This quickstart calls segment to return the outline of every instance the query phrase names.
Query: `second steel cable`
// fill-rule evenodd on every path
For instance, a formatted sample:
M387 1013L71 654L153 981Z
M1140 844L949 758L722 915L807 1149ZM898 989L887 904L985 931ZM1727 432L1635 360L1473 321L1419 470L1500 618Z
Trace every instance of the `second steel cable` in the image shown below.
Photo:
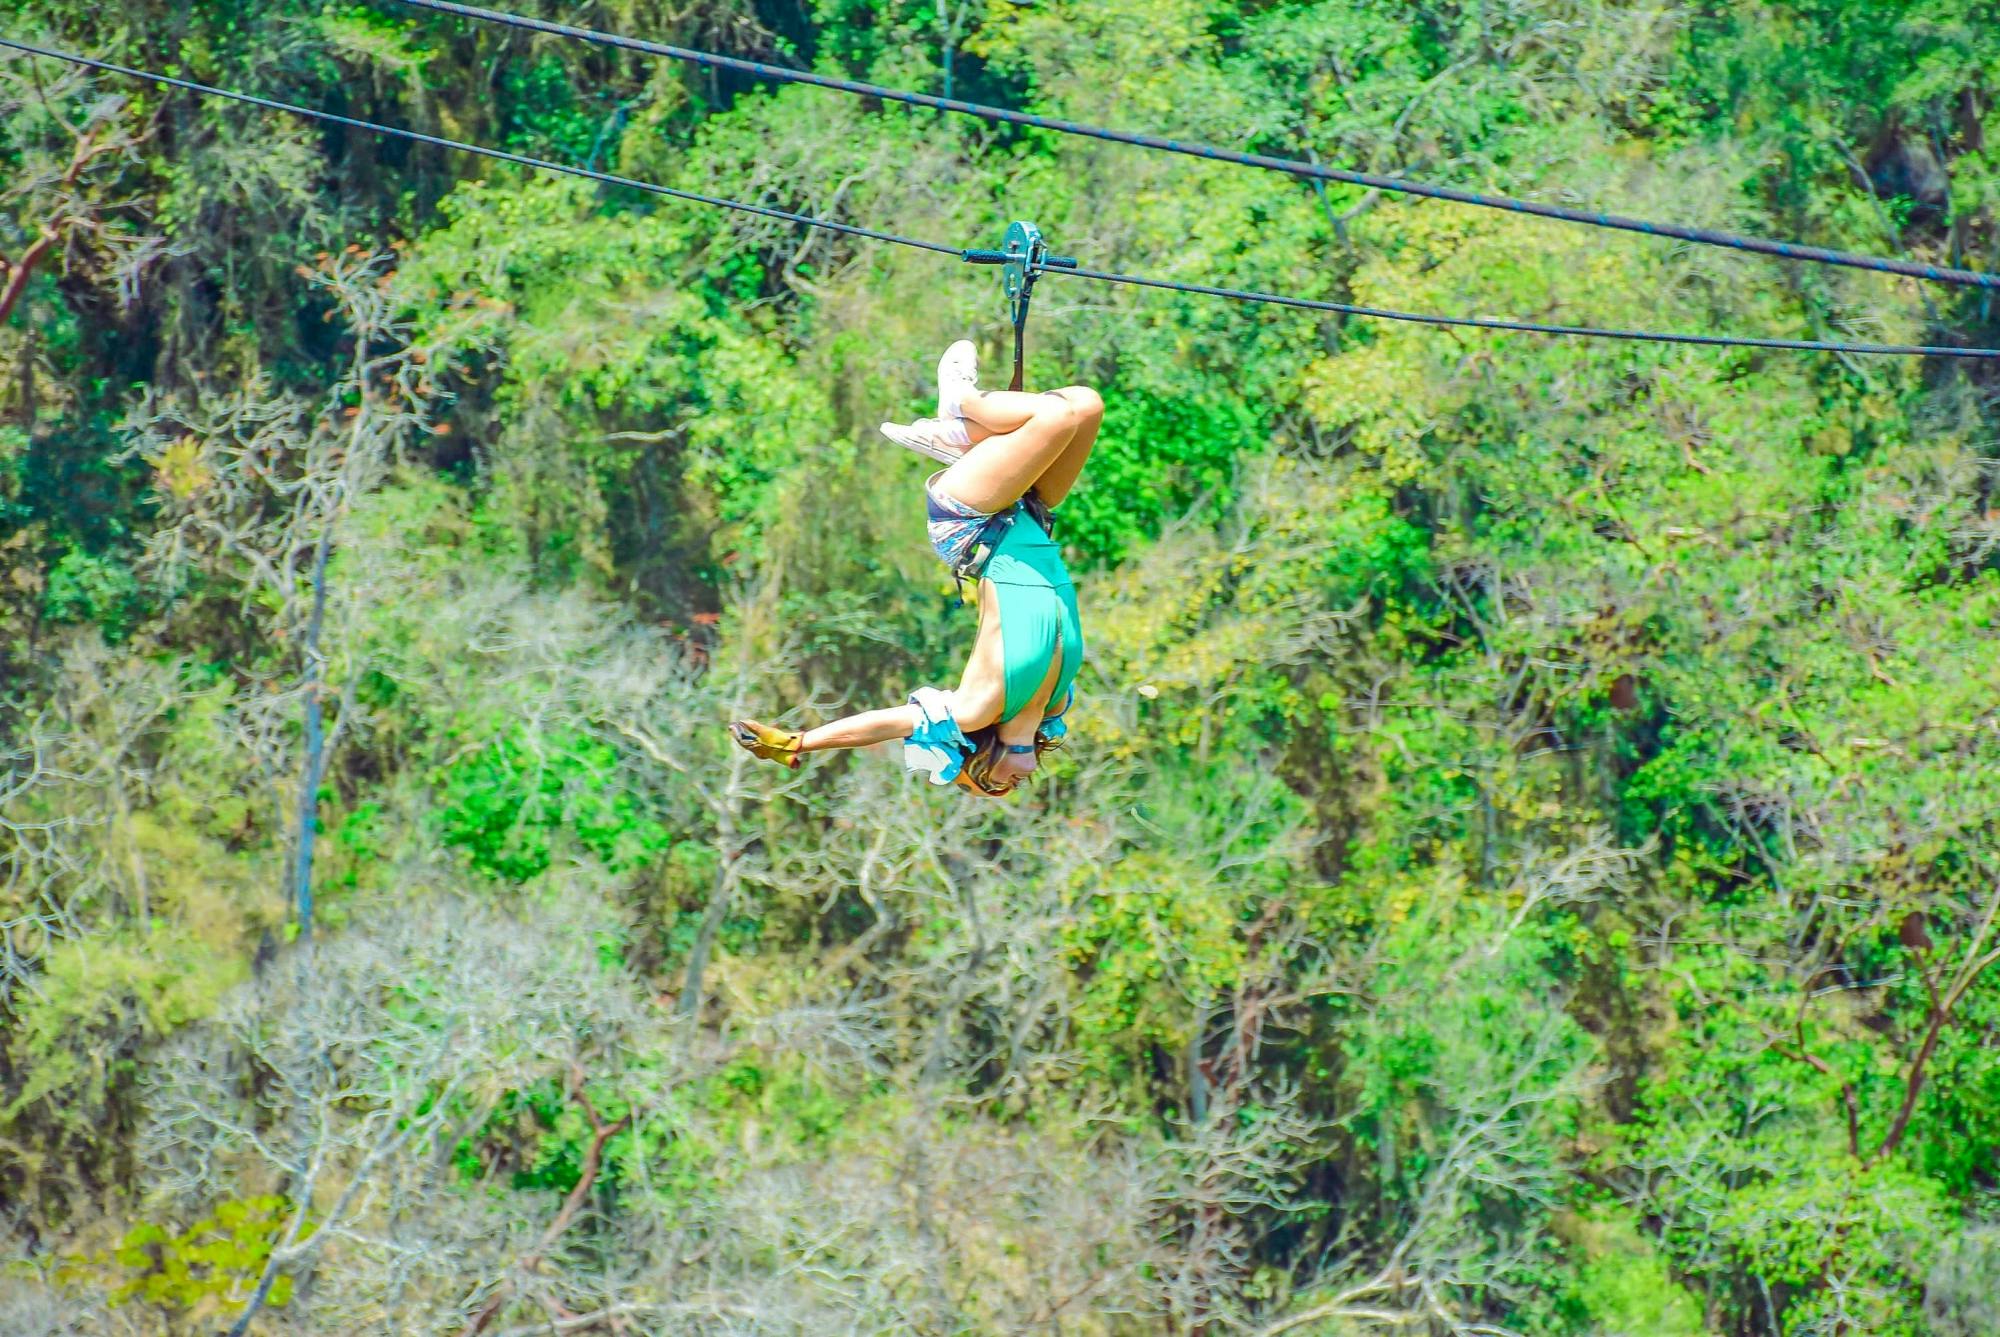
M405 5L505 26L787 82L803 84L1009 124L1277 172L1312 181L1332 182L1796 260L1893 274L1961 286L2000 290L2000 275L1568 207L1230 149L1197 142L1106 127L873 84L500 11L455 0L399 0Z
M1049 269L1043 272L1173 292L1397 322L1555 336L1583 336L1607 340L1715 347L1737 347L1866 355L1927 356L2000 360L2000 349L1949 346L1871 344L1728 335L1709 335L1530 322L1495 318L1436 315L1251 290L1080 268Z
M0 37L0 47L283 113L649 193L877 241L963 258L966 253L957 247L771 207L694 192L346 116ZM2000 359L2000 350L1918 345L1885 345L1671 333L1422 314L1264 292L1087 269L1056 268L1045 271L1106 282L1287 307L1438 326L1483 328L1524 333L1718 347L1749 347L1805 351Z
M956 256L960 248L777 208L693 192L583 167L559 163L501 149L458 141L404 128L385 125L40 46L0 36L0 47L64 61L75 65L297 116L442 148L464 152L535 169L566 174L647 193L775 219L847 235Z

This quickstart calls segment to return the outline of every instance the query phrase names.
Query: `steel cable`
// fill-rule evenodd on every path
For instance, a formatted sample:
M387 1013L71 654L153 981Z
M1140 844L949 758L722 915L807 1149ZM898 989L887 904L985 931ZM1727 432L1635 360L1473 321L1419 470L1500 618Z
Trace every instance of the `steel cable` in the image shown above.
M1175 292L1399 322L1557 336L1584 336L1601 339L1717 347L1739 347L1875 355L1892 355L2000 359L2000 349L1921 345L1886 345L1741 336L1706 335L1530 322L1493 318L1434 315L1226 287L1086 269L1051 269L1044 273Z
M309 119L472 154L527 167L576 176L606 184L960 258L968 254L961 248L762 205L692 192L613 174L354 118L0 37L0 47ZM2000 359L2000 349L1850 343L1671 333L1433 315L1096 270L1053 268L1043 271L1118 284L1401 322L1542 334L1688 345L1763 348L1803 351Z
M573 175L605 184L775 219L863 238L955 256L962 254L960 248L771 207L697 193L613 174L372 122L51 49L0 36L0 46L81 66L305 118L448 149L453 149L525 167Z
M1659 222L1460 189L1386 175L1355 171L1142 133L1130 132L815 73L446 0L399 0L409 6L785 82L802 84L983 119L1288 174L1298 178L1343 184L1797 260L1894 274L1936 282L2000 290L2000 275L1737 234L1721 230Z

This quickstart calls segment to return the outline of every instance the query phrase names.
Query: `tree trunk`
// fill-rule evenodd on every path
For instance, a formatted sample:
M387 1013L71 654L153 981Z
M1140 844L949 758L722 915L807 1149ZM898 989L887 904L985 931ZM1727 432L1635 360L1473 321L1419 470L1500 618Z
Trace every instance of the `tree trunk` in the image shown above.
M292 886L301 942L311 941L313 906L312 869L316 828L317 792L325 774L326 750L322 698L324 662L320 647L327 594L327 571L332 541L333 520L329 517L322 531L315 553L313 571L313 603L303 646L305 756L298 800L296 855Z
M718 832L717 843L721 861L716 884L690 952L681 994L676 1004L676 1015L686 1021L699 1014L706 965L741 878L741 861L744 851L743 843L738 838L735 819L738 788L748 754L737 749L732 757L725 791L717 810Z
M20 260L7 268L5 288L0 290L0 323L5 321L24 292L37 264L52 247L57 239L53 233L45 232L25 251Z

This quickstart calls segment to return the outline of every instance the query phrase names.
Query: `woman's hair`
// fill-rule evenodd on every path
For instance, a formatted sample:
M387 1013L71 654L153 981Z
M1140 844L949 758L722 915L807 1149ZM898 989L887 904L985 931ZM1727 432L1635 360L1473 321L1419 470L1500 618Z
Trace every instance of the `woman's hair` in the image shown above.
M998 724L971 731L966 735L975 750L963 762L963 772L972 787L982 793L996 797L1009 793L1019 782L1004 788L995 786L991 780L992 771L1007 754L1006 745L999 737ZM1034 742L1037 763L1045 754L1062 746L1062 740L1048 738L1039 727Z

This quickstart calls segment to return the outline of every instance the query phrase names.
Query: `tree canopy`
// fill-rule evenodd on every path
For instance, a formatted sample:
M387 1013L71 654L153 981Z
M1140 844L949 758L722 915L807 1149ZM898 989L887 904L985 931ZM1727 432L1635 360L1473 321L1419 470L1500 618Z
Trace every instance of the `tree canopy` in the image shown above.
M0 87L0 1331L55 1334L945 1333L1978 1337L2000 1317L2000 365L1553 339L1374 322L1050 277L1037 290L1028 383L1098 386L1108 414L1092 467L1059 516L1090 639L1068 746L1005 805L932 790L885 749L764 768L730 745L724 722L753 712L812 722L952 679L973 629L922 535L925 466L874 430L927 412L936 353L968 335L1003 384L1010 337L992 270L11 56ZM1523 198L2000 272L2000 9L1990 0L689 0L512 0L518 12L936 94ZM1018 218L1091 267L1420 311L1788 338L2000 347L1991 294L1384 194L854 98L374 1L0 0L5 35L359 118L843 222L988 247Z

